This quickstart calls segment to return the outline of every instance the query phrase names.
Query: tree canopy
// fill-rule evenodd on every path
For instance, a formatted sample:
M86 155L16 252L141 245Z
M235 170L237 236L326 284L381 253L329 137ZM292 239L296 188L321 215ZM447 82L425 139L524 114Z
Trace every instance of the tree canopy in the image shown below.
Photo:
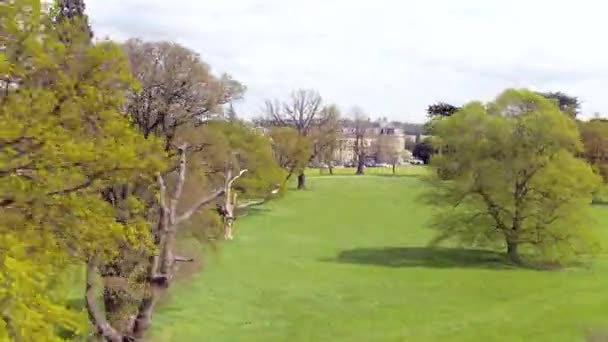
M146 140L134 130L122 112L125 95L134 84L126 58L118 45L107 42L92 44L68 44L76 40L87 41L87 34L68 21L54 22L54 18L42 11L40 1L17 0L0 6L1 32L0 72L3 76L0 100L0 243L0 300L2 311L0 323L0 339L59 341L58 328L81 332L87 328L81 313L67 309L57 291L58 281L72 265L77 265L93 257L109 258L116 254L115 245L125 243L144 250L151 245L147 222L140 217L132 217L117 223L118 212L99 195L110 184L149 178L164 167L164 155L160 144L154 139ZM136 213L142 206L137 200L127 204Z
M557 258L578 253L592 253L598 247L589 228L586 214L592 193L598 185L598 179L588 164L576 157L582 150L576 125L572 119L564 115L554 103L530 91L510 89L504 92L493 102L486 105L478 102L469 103L458 113L438 123L436 127L438 153L431 162L443 180L436 180L432 200L440 209L434 225L440 232L435 242L453 238L466 245L505 245L512 262L520 263L519 246L526 245L548 257Z

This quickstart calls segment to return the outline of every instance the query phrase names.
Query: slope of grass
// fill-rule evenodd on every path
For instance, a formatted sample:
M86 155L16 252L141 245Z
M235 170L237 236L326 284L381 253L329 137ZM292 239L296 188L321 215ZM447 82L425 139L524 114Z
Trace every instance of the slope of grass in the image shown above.
M430 211L415 200L424 185L415 177L310 177L308 191L290 193L284 198L256 211L237 223L237 240L221 244L219 253L208 253L204 272L177 283L155 316L152 341L574 341L582 341L587 328L608 327L608 261L603 256L590 267L555 271L539 271L508 268L501 260L502 256L492 252L449 248L429 249L425 244L433 234L424 227ZM607 206L596 209L599 228L608 223Z

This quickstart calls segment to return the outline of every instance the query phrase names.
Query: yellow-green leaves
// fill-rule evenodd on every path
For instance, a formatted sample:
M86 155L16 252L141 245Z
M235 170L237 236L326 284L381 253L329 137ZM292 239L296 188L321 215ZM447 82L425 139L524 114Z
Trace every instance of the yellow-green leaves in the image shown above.
M438 153L432 163L444 181L436 183L434 201L443 211L437 217L436 226L441 232L441 238L453 237L467 244L490 244L505 242L511 245L527 245L549 257L556 258L575 253L592 253L597 251L597 245L589 228L586 209L600 181L589 165L576 157L582 148L576 126L571 117L561 112L555 103L531 91L511 89L504 92L493 102L486 105L474 102L467 105L454 115L438 122L435 128Z
M39 10L40 2L32 0L16 0L0 6L0 45L6 48L0 54L0 75L9 80L0 93L0 218L0 319L0 340L59 341L55 334L59 329L82 330L86 328L86 315L67 309L61 294L64 290L54 287L69 265L77 265L94 255L109 259L116 255L118 244L129 244L138 249L150 248L149 226L143 215L143 205L133 198L126 202L126 208L116 208L102 197L102 190L117 183L129 183L153 178L155 173L165 169L165 156L162 147L156 139L146 139L132 128L123 110L126 94L135 83L130 74L127 60L119 47L110 42L91 44L86 39L63 42L60 37L77 37L76 26L67 21L57 24ZM119 223L119 209L132 213Z

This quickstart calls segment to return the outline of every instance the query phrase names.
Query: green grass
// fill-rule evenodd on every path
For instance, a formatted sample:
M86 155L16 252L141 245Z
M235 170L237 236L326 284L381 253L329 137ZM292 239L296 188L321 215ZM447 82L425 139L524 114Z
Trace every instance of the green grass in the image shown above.
M608 328L608 259L602 256L591 267L551 271L539 271L507 268L494 253L471 250L447 249L433 250L425 247L433 233L424 227L430 211L415 201L424 185L417 177L310 177L308 191L294 192L237 222L236 241L223 243L217 253L208 253L204 271L177 283L154 317L153 341L532 341L583 341L586 329ZM596 206L597 228L606 227L608 206Z
M418 165L402 165L396 167L395 175L402 176L407 176L422 175L426 174L428 170L426 167ZM392 168L378 167L372 167L368 168L365 168L365 175L376 175L389 176L393 175ZM338 167L333 169L334 175L355 175L356 171L356 168L350 168ZM305 173L309 176L330 176L328 169L307 169Z

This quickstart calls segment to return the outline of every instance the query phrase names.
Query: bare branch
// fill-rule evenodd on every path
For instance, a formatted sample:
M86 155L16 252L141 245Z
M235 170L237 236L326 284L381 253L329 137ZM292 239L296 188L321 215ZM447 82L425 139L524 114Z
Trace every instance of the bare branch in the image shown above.
M183 192L183 188L186 178L186 160L187 162L186 154L188 146L187 144L183 144L178 148L180 156L179 165L179 176L177 185L176 190L173 197L171 201L170 215L170 219L171 225L175 223L176 212L178 204L181 198Z
M157 174L157 179L160 189L160 205L162 208L166 208L166 185L163 178L161 174Z
M248 172L248 169L244 169L239 172L239 174L230 180L229 181L227 185L228 188L231 188L233 183L241 177L247 172Z
M173 262L192 262L195 260L192 258L188 258L180 256L175 256L173 260L175 261Z
M200 199L199 201L183 214L176 218L175 223L176 225L181 223L189 219L190 217L204 206L210 203L225 194L225 190L223 189L216 191L212 194L206 197Z
M92 322L94 323L98 333L110 342L123 342L123 336L109 324L105 318L103 313L97 304L95 292L96 286L96 281L95 277L96 269L96 264L92 261L87 262L85 298L87 311Z

